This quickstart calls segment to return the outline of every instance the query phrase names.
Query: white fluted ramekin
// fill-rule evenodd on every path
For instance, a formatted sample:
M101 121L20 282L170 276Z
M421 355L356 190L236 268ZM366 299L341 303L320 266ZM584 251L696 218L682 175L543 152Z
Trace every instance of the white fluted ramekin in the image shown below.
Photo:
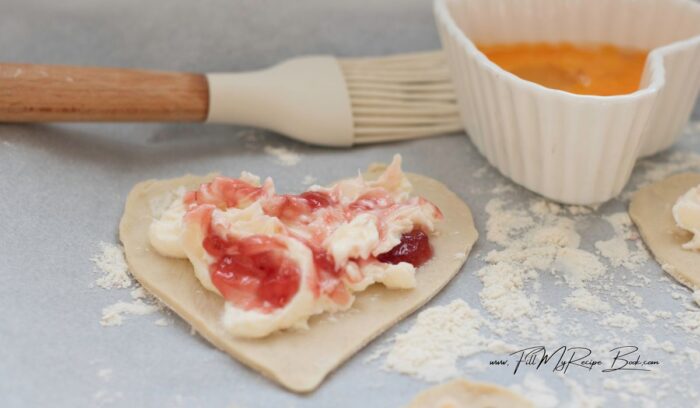
M692 111L700 86L700 4L687 0L435 0L434 9L443 45L446 50L458 100L461 118L470 137L482 154L507 177L531 190L556 201L574 204L591 204L603 202L619 194L627 181L637 158L655 153L670 146L680 134ZM568 42L576 44L607 43L619 46L650 50L639 90L631 94L612 96L578 95L544 87L522 79L500 68L476 48L475 44L520 43L524 42Z

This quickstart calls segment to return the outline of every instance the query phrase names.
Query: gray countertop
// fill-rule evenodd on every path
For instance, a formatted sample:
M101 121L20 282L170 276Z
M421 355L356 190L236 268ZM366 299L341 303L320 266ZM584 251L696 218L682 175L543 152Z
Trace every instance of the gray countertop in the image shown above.
M90 259L98 250L98 241L118 243L117 228L126 194L137 181L214 171L235 175L244 170L274 178L280 190L301 191L305 175L316 175L320 184L333 181L377 161L388 161L395 152L403 154L406 168L444 181L471 206L479 231L484 231L486 216L484 208L494 186L510 183L488 165L463 133L423 140L342 150L306 146L263 131L253 140L236 127L150 124L24 126L0 125L0 370L0 405L7 407L42 406L199 406L206 407L335 406L400 407L429 383L380 369L381 362L365 363L366 358L394 334L410 328L415 316L399 324L341 367L316 392L302 397L289 393L211 347L178 318L166 328L152 324L161 314L132 318L119 327L101 327L99 321L102 307L129 298L128 290L103 290L92 285L98 275ZM290 2L266 0L182 1L4 0L0 20L0 61L120 66L203 72L254 69L300 54L332 53L341 57L433 49L439 46L429 1L343 1L301 0ZM438 305L462 297L476 308L481 283L473 273L485 264L481 258L494 245L481 238L459 276L430 305ZM648 305L665 305L666 310L683 311L681 302L668 297L668 288L677 284L658 280L664 272L652 261L639 272L652 278L652 285L640 291ZM675 345L700 348L699 337L643 322L633 336L653 333L659 340L672 339ZM289 147L303 158L295 167L282 167L262 150L267 145ZM697 377L699 370L690 364L671 365L668 355L656 354L671 381ZM579 374L585 394L606 396L612 405L614 392L602 388L602 375ZM521 383L522 376L488 369L465 374L473 378L507 384ZM572 391L551 375L540 373L565 403ZM700 152L698 137L685 137L672 150ZM671 387L661 406L684 406L689 393L675 395ZM627 203L616 199L599 208L601 215L624 210ZM580 231L586 246L595 241L601 229L594 226ZM509 197L526 201L535 195L518 188ZM652 165L669 159L667 152L646 163Z

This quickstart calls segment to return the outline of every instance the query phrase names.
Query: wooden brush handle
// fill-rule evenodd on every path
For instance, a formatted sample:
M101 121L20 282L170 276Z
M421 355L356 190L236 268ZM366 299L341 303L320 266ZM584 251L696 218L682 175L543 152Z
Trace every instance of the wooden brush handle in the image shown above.
M209 94L206 76L199 74L112 68L92 68L54 65L10 64L0 63L0 122L48 122L71 121L108 122L147 122L151 121L166 122L181 121L194 122L205 121L208 112Z

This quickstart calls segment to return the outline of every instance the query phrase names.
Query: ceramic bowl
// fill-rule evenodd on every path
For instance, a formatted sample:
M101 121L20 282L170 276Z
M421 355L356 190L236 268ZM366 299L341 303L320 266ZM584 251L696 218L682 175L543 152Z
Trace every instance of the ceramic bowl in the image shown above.
M462 123L479 151L502 173L527 188L553 200L574 204L593 204L603 202L619 194L629 178L636 159L670 147L681 133L691 113L700 88L700 4L688 0L434 0L434 11L456 91ZM579 95L545 87L522 79L500 68L476 48L475 44L520 43L525 42L595 44L606 43L623 47L649 50L639 90L630 94L611 96Z

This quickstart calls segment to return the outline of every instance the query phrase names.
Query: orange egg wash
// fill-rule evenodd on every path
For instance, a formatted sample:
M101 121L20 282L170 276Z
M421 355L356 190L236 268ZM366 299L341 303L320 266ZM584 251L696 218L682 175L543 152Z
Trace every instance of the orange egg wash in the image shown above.
M547 43L516 43L514 44L477 45L478 49L497 65L523 79L548 87L576 94L606 96L628 94L638 90L648 51L622 48L608 44L592 45L575 45L568 43L551 44Z

